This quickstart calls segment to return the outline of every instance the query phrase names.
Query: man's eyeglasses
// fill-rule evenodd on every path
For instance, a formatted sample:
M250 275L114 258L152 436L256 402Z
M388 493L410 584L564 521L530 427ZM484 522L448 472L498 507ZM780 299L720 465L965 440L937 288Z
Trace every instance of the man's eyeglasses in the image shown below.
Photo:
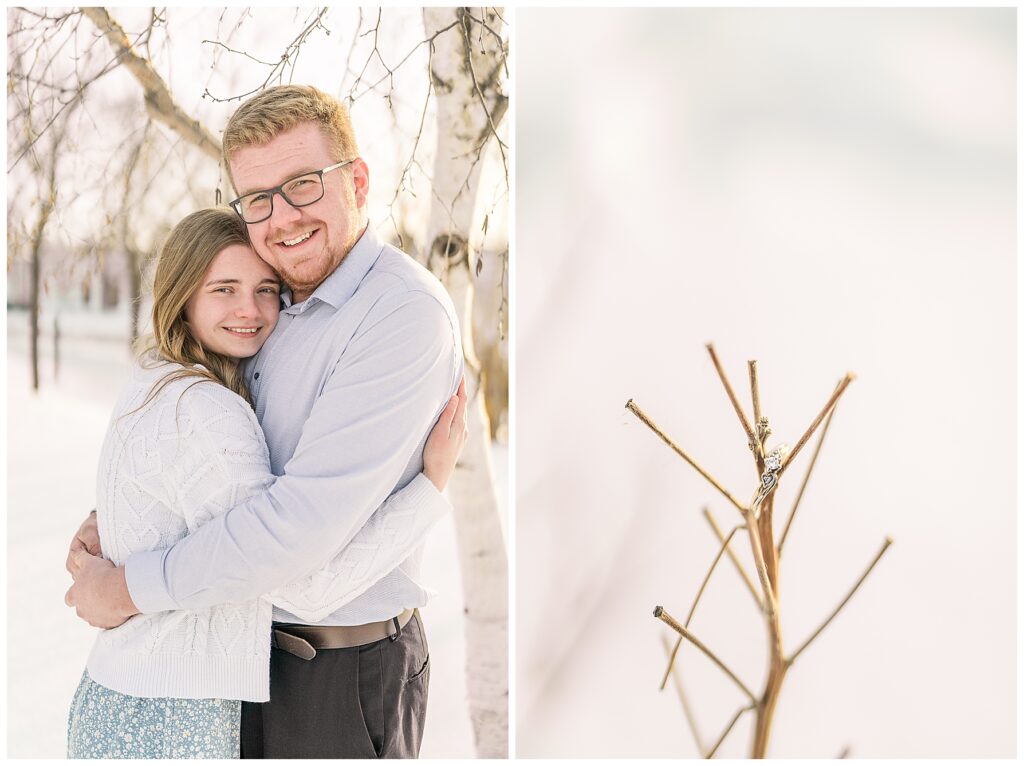
M252 224L264 221L272 215L274 195L279 193L288 204L296 208L307 206L320 200L324 195L323 175L351 163L355 159L351 159L327 167L320 170L307 173L294 177L273 188L249 193L231 201L230 205L246 224Z

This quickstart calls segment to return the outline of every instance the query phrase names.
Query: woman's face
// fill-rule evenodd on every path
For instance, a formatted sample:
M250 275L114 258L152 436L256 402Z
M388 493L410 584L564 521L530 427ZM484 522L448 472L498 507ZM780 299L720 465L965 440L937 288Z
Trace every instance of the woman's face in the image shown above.
M277 323L280 306L280 282L274 271L246 245L231 245L222 250L213 260L200 285L185 306L186 322L194 337L207 349L235 359L247 358L257 353Z

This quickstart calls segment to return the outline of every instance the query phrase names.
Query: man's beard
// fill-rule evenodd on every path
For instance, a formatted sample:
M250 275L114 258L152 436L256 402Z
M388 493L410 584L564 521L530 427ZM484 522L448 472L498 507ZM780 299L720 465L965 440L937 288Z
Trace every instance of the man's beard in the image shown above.
M300 266L301 271L297 272L285 267L280 268L280 274L295 294L302 292L311 293L333 272L336 267L333 253L329 252L323 257L319 257L314 260L308 261Z
M362 233L362 229L356 225L349 241L343 245L339 254L338 249L325 244L325 248L321 255L302 264L311 266L314 261L318 264L315 272L311 274L307 272L302 276L283 266L278 269L281 276L294 293L305 293L307 297L315 291L341 264L358 240Z

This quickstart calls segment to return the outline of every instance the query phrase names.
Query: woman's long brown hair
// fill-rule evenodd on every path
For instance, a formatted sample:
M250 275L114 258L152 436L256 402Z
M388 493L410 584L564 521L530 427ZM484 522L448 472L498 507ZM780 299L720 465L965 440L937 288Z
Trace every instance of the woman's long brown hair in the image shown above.
M214 259L224 248L238 244L250 247L245 224L228 208L207 208L189 214L172 229L160 252L153 283L152 334L140 339L136 346L140 364L152 368L163 362L174 362L185 368L168 374L156 383L139 409L145 407L167 385L176 380L192 377L219 383L239 395L252 405L252 399L236 360L203 347L190 330L185 315L186 304L202 283L203 278Z

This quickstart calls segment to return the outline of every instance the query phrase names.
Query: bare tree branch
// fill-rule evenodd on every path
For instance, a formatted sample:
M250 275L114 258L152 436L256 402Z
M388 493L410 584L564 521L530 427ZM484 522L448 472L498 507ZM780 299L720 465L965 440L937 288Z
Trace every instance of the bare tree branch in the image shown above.
M751 701L756 704L755 696L733 671L728 668L713 652L689 631L668 614L662 606L657 606L654 611L654 616L664 622L682 636L686 638L705 654L717 666L742 690Z
M466 61L475 91L486 116L488 125L491 133L498 144L506 177L508 179L508 162L506 154L507 147L498 135L495 125L496 120L492 118L492 112L482 91L476 74L473 62L472 49L468 23L469 17L468 13L463 12L460 20L463 34L466 44ZM507 106L507 99L499 93L494 108L498 122L501 118ZM488 78L493 78L493 72Z
M319 10L314 17L285 48L277 62L264 62L252 56L246 52L233 49L218 41L204 40L203 43L222 47L234 54L242 55L259 64L271 67L271 71L260 85L250 90L240 94L228 97L218 97L211 93L208 89L204 90L203 98L208 98L217 103L228 103L234 101L240 101L266 88L276 79L279 85L283 82L285 69L290 65L292 74L289 78L289 83L294 73L296 63L303 44L314 31L322 29L329 34L329 30L323 25L322 20L329 8L325 7Z
M858 589L893 542L891 538L886 539L877 555L849 592L829 616L793 654L787 661L789 665L793 664L801 653L808 647L838 614Z
M82 7L82 13L88 17L105 36L123 64L142 86L147 110L154 120L162 123L197 147L210 158L219 162L221 157L221 144L209 131L196 120L190 117L176 102L163 79L155 70L150 61L135 53L122 27L113 19L105 8Z
M705 750L688 696L685 691L683 683L677 668L672 668L671 676L682 706L685 716L699 753L704 754ZM669 657L675 656L675 651L670 645L667 637L661 634L662 646ZM678 641L682 640L681 636Z

